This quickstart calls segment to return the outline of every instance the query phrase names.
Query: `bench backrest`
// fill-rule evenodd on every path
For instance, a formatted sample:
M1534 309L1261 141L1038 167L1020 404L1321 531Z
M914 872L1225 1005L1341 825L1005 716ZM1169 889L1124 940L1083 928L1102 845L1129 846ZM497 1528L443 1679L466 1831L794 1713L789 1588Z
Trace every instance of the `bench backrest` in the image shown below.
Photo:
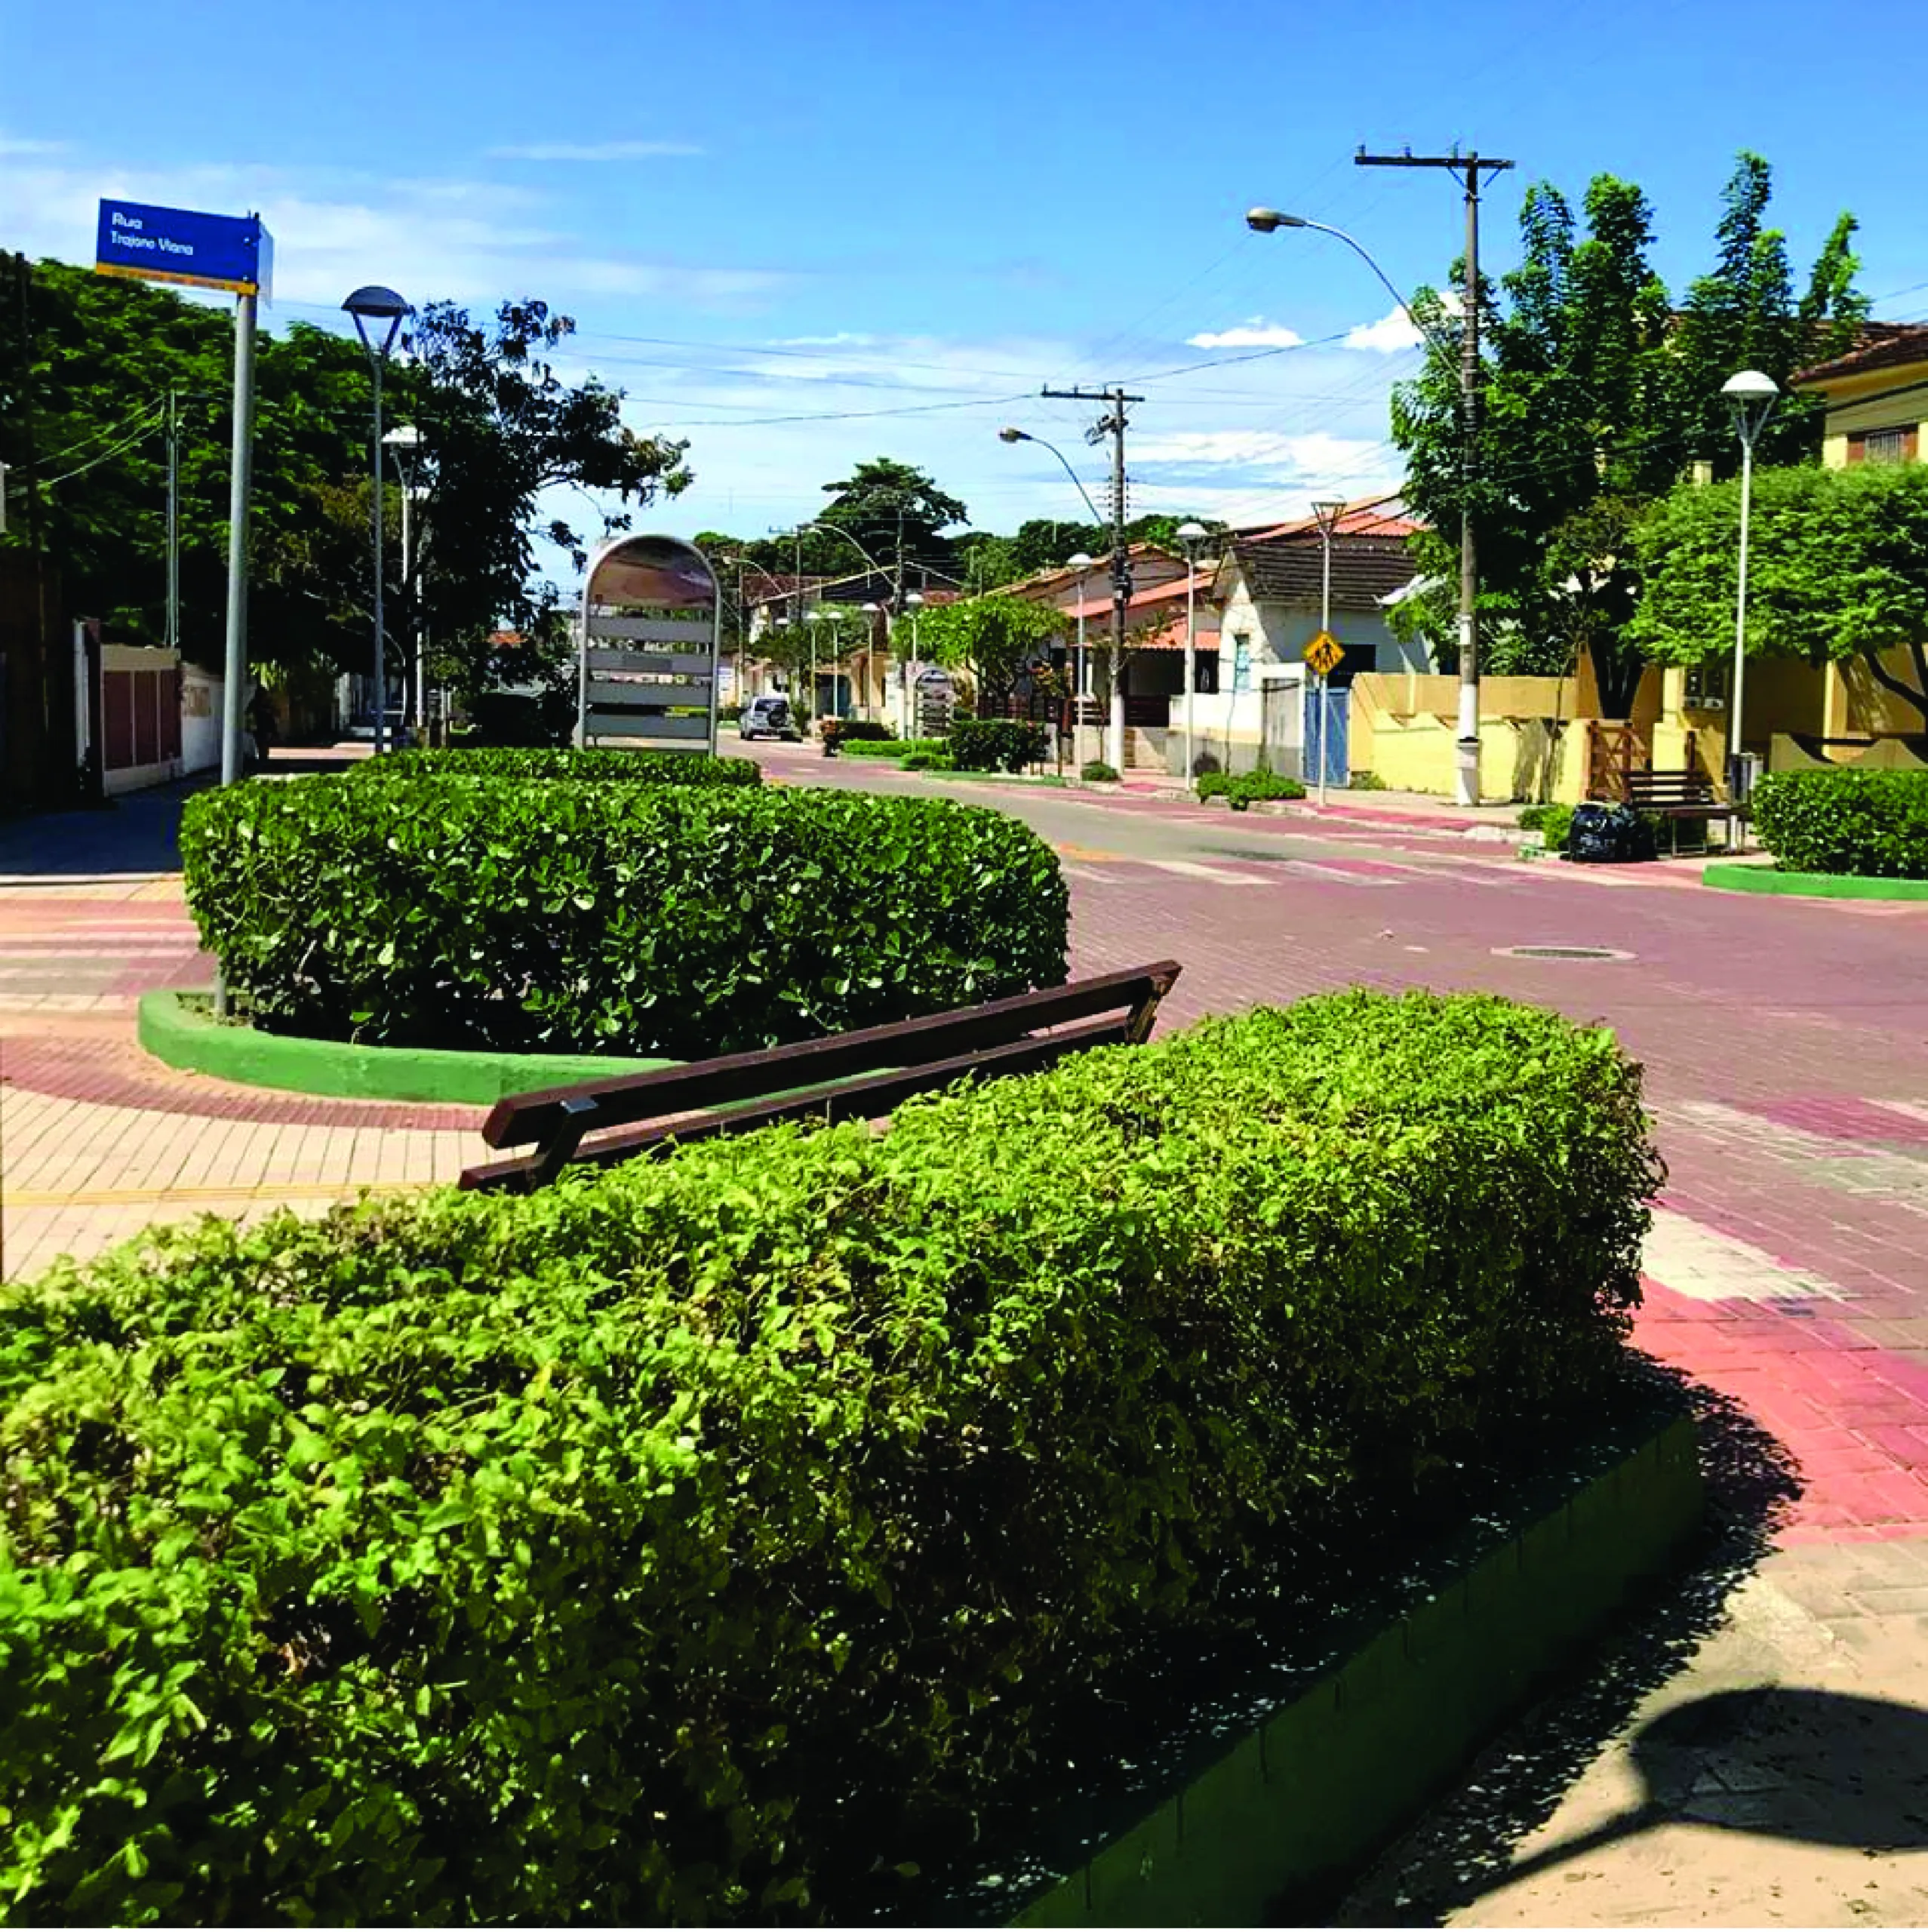
M903 1099L964 1078L1038 1069L1069 1052L1097 1044L1140 1043L1149 1035L1159 1003L1180 974L1178 963L1167 961L967 1008L805 1042L724 1057L644 1073L531 1092L498 1101L484 1123L482 1137L491 1147L536 1146L536 1154L466 1171L464 1188L527 1188L543 1185L573 1158L607 1164L673 1141L688 1141L801 1117L882 1118Z
M1633 772L1625 775L1629 803L1634 805L1713 803L1715 796L1712 783L1705 774L1697 770L1678 772Z

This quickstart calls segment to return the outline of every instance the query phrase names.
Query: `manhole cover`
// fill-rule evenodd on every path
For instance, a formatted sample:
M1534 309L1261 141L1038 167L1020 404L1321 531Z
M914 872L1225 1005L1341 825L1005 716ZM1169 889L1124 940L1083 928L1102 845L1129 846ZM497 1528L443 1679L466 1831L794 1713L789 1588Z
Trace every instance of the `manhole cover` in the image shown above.
M1633 960L1636 955L1628 951L1598 946L1530 944L1493 949L1496 956L1530 959L1564 961L1573 960L1624 961Z

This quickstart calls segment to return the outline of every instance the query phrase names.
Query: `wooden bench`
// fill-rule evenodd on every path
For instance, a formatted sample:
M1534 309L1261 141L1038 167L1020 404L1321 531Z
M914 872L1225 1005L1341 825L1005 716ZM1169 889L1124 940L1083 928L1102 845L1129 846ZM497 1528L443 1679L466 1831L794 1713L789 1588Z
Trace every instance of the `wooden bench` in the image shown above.
M1729 839L1733 821L1745 817L1745 810L1717 798L1711 779L1696 768L1675 772L1628 771L1624 777L1628 805L1636 811L1654 814L1669 820L1671 850L1677 856L1679 823L1684 820L1718 820L1730 826Z
M1142 1043L1149 1036L1159 1004L1181 973L1178 963L1167 961L967 1008L784 1047L724 1057L641 1074L532 1092L500 1100L484 1122L482 1137L491 1148L534 1147L535 1152L466 1169L460 1179L463 1189L528 1191L548 1183L571 1160L608 1164L669 1146L798 1118L881 1120L903 1100L961 1080L1038 1071L1070 1053L1099 1045Z

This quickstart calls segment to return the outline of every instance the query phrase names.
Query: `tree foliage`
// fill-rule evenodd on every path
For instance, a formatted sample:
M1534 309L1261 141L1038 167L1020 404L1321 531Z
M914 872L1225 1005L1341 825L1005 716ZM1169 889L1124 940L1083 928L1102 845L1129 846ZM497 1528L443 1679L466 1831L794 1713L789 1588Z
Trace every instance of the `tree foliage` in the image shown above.
M1751 515L1745 645L1749 655L1862 663L1870 678L1928 715L1928 466L1911 464L1840 469L1793 466L1756 472ZM1736 599L1740 485L1733 481L1706 487L1680 485L1647 512L1635 535L1644 591L1630 628L1640 649L1663 663L1694 664L1732 649ZM1882 655L1899 648L1911 653L1917 685L1911 686L1882 663Z
M1652 263L1653 213L1637 186L1603 174L1589 185L1578 218L1559 189L1544 182L1529 188L1522 210L1520 265L1482 290L1482 398L1469 469L1459 398L1462 325L1455 308L1435 291L1422 291L1413 306L1428 341L1422 372L1394 392L1391 428L1408 464L1407 503L1431 528L1413 543L1417 561L1434 587L1400 611L1399 623L1441 648L1450 648L1462 509L1470 503L1478 521L1485 664L1495 671L1566 672L1579 648L1591 651L1603 691L1630 697L1640 669L1627 625L1639 591L1622 537L1641 505L1665 493L1690 460L1708 460L1720 474L1739 459L1719 388L1740 367L1758 367L1782 384L1795 370L1846 346L1866 309L1853 288L1853 217L1841 216L1816 263L1804 296L1794 300L1784 237L1765 225L1770 172L1760 157L1743 153L1725 192L1714 269L1694 282L1678 312ZM1779 462L1813 457L1819 448L1816 403L1800 398L1784 405L1763 454Z
M196 660L220 663L225 612L233 325L220 310L149 285L47 262L34 271L28 334L0 341L10 494L39 484L47 552L61 574L70 607L104 618L112 634L135 642L157 642L165 633L167 392L174 389L181 414L180 543L183 647ZM611 493L626 508L601 520L603 535L628 526L629 509L686 487L685 444L636 435L620 420L621 392L592 377L571 385L557 375L549 358L574 325L534 300L506 303L484 324L451 303L429 304L401 344L384 380L385 423L419 429L413 570L403 577L400 476L390 463L383 490L389 623L397 663L420 622L455 682L483 683L494 672L489 638L502 629L540 634L555 593L535 574L537 533L581 557L589 536L564 520L539 525L539 498L558 484ZM251 549L251 657L260 662L366 669L372 603L369 371L355 340L300 322L258 340ZM36 444L31 468L15 429L31 409ZM26 541L27 518L15 515L2 542Z
M1041 647L1065 633L1069 620L1056 608L1006 594L992 593L931 608L922 614L919 627L921 649L928 660L950 667L968 667L980 687L997 691L1008 687L1026 662Z

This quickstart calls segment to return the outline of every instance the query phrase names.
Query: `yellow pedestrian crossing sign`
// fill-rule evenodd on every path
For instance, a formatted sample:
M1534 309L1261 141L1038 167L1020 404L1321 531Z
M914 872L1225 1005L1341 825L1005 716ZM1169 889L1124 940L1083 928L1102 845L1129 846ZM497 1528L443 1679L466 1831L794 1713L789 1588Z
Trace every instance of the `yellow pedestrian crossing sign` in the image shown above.
M1330 632L1322 631L1305 645L1302 661L1317 674L1328 676L1343 660L1344 648Z

